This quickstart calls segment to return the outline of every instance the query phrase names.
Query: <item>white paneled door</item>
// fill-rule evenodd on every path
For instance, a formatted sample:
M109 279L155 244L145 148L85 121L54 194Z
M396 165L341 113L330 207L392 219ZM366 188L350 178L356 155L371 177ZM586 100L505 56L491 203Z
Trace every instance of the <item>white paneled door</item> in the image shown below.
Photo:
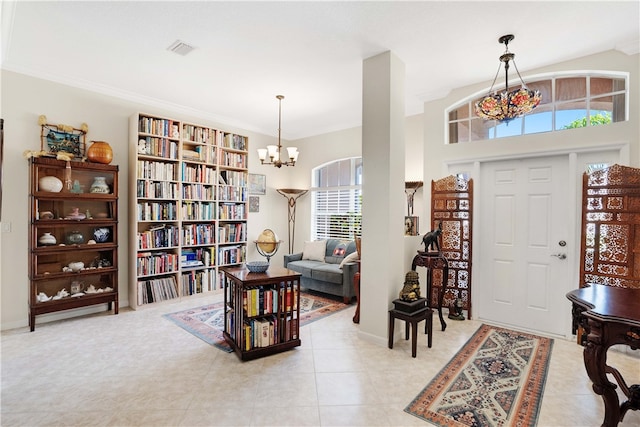
M480 251L479 258L481 262L478 299L478 318L493 322L550 334L564 335L567 305L565 297L569 268L566 254L576 248L569 248L568 218L574 211L569 202L569 166L567 156L508 160L483 163L480 170L482 186L480 193L483 200L475 205L480 206L481 222L476 246Z

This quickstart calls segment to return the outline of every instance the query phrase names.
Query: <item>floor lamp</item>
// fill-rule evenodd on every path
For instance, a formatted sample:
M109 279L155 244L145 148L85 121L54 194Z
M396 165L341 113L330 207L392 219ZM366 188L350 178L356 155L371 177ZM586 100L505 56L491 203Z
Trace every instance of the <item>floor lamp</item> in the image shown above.
M288 201L288 228L289 250L289 254L293 253L293 248L295 233L295 224L296 204L296 200L308 192L308 190L296 189L284 189L277 189L277 192L283 195Z

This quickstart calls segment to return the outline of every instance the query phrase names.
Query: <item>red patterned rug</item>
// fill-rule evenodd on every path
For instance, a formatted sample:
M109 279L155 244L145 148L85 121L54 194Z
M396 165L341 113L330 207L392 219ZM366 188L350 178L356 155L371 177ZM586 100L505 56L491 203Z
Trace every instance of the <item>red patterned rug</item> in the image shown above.
M162 315L193 335L214 346L226 352L233 352L232 348L227 344L223 336L224 320L223 302L219 302L164 315ZM300 325L303 326L352 306L343 303L341 297L339 300L304 291L300 295Z
M455 356L405 409L406 412L440 427L468 426L481 427L516 426L536 426L544 389L553 343L552 339L506 329L482 325Z

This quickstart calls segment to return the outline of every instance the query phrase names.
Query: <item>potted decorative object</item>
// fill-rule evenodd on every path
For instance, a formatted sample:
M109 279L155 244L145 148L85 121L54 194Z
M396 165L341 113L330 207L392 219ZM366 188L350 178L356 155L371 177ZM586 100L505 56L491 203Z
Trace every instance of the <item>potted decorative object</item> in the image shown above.
M110 194L110 189L107 183L106 182L106 178L102 176L98 176L100 177L95 177L93 182L90 188L90 193Z
M44 246L48 246L55 245L57 242L56 237L54 236L49 232L45 232L38 240L39 244Z
M83 234L79 231L76 230L69 232L66 237L66 240L67 244L80 244L84 243L85 240Z
M92 141L92 144L87 151L87 159L92 162L106 164L110 164L113 159L113 152L111 147L108 142L102 141Z

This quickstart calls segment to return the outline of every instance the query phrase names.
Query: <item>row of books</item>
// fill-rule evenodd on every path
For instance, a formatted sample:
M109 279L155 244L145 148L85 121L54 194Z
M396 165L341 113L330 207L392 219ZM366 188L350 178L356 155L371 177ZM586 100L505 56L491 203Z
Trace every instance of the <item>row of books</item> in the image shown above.
M169 140L165 138L149 137L140 138L138 144L138 153L172 159L178 159L178 144L174 141Z
M216 213L216 207L215 203L211 202L207 202L203 203L199 202L182 202L181 217L184 220L214 220Z
M233 246L218 247L218 257L217 257L219 265L226 265L243 263L245 260L245 246L237 245Z
M193 142L206 143L215 142L215 135L216 131L212 129L199 127L194 125L184 124L182 130L182 139L187 140Z
M137 294L138 301L138 305L146 304L161 301L177 298L178 297L177 288L175 277L171 276L169 277L140 281L137 284L138 296Z
M146 202L137 204L137 221L177 221L177 209L175 203L171 202Z
M245 172L237 171L231 171L223 170L219 172L219 183L223 185L237 186L242 187L246 187L248 182L247 179L247 175Z
M136 163L136 177L139 179L145 179L165 181L176 181L175 164L156 161L142 160L138 160Z
M298 339L299 333L299 326L298 317L290 316L281 317L278 322L278 316L273 315L265 318L255 319L250 319L245 321L242 328L243 338L241 342L235 341L242 346L244 351L248 351L257 348L262 348L283 342L287 342L291 340Z
M222 164L226 166L238 168L246 168L247 166L246 158L247 158L246 154L241 153L223 152L221 155Z
M216 175L216 171L214 168L203 165L188 165L182 162L182 180L186 182L193 182L211 184L213 185L215 183Z
M138 131L142 133L147 133L159 136L179 138L178 129L178 125L171 120L148 117L141 117L139 119Z
M149 230L137 233L138 245L139 250L174 247L179 245L179 241L180 235L178 227L164 225Z
M242 291L243 301L243 308L244 312L247 317L252 317L275 313L278 312L278 299L279 294L277 289L269 288L265 290L262 286L257 288L246 289Z
M247 138L244 136L229 133L225 135L219 143L222 147L245 151L247 150Z
M141 252L137 254L136 269L137 267L137 276L144 276L170 273L178 270L178 255L173 253L161 252Z
M137 179L136 192L138 198L154 198L171 199L175 200L178 196L177 183L169 181L154 181Z
M183 249L181 253L181 266L184 267L212 266L215 262L215 247L207 247L205 248L191 248Z
M220 204L219 209L219 219L224 220L242 220L246 219L246 210L244 204L228 204Z
M219 186L218 189L218 199L225 201L246 201L246 194L247 190L246 187L232 186Z
M246 223L234 223L230 224L225 224L218 227L218 243L229 243L242 242L246 241Z
M197 294L211 291L215 289L215 282L216 278L214 270L205 269L203 270L193 271L182 274L180 279L181 283L181 291L183 296Z
M192 183L190 184L183 184L182 189L182 198L185 199L210 200L214 200L214 189L212 186L208 186L198 183Z
M196 245L215 244L215 228L213 224L205 223L207 224L188 224L182 226L182 245Z

